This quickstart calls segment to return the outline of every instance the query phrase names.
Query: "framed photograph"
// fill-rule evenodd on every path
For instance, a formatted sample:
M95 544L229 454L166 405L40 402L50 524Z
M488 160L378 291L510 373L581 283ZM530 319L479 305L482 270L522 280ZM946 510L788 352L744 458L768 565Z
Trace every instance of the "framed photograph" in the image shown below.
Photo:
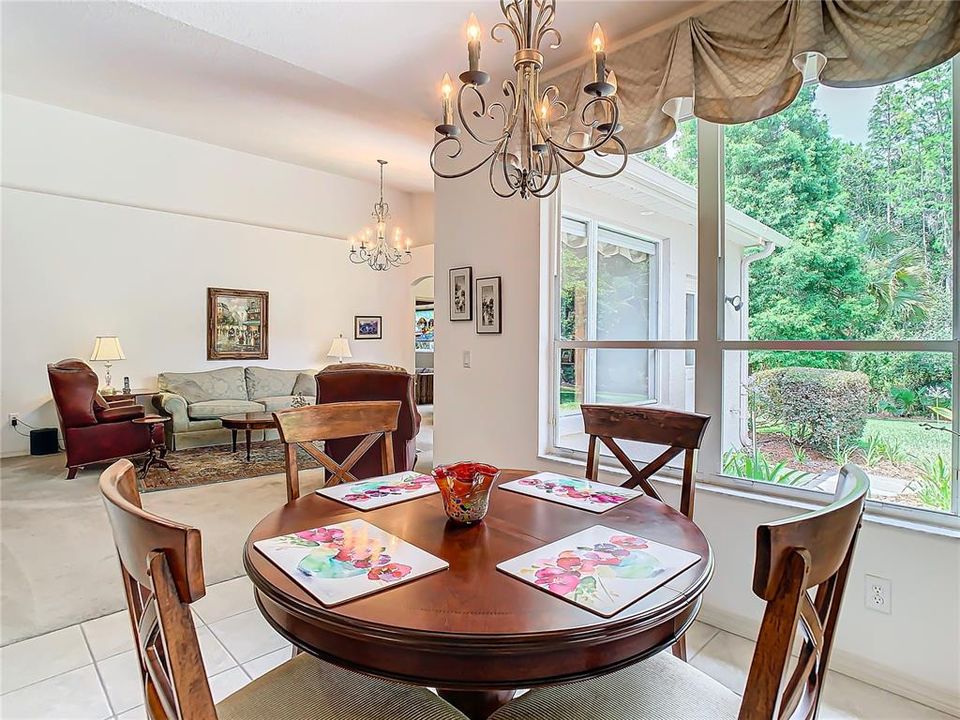
M207 360L244 359L268 359L268 292L222 288L208 288L207 299Z
M450 321L471 321L473 317L473 290L472 267L463 267L461 268L454 268L449 271Z
M476 282L477 312L477 325L476 330L478 334L500 334L502 330L502 311L501 276L478 278Z
M355 316L355 340L377 340L382 339L382 316Z

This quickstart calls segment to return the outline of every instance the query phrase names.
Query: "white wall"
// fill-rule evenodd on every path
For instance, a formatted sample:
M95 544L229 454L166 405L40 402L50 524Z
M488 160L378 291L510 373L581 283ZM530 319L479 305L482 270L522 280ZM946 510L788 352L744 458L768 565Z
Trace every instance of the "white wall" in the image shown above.
M541 211L536 201L500 200L491 194L482 171L465 179L436 182L437 371L435 461L439 463L463 459L483 460L505 467L535 468L580 473L582 469L540 459L539 415L548 400L549 384L540 367L547 340L541 332L547 297L546 268L541 266ZM960 710L957 681L960 676L960 543L955 539L866 521L862 534L841 618L833 668L939 707ZM701 486L696 515L716 553L716 574L705 596L703 619L748 636L756 631L761 605L751 592L756 525L796 513L796 508L712 491ZM472 323L450 323L446 306L448 269L472 264L475 275L499 274L503 276L504 335L476 336ZM868 612L863 605L863 577L868 572L893 580L893 615ZM462 368L462 351L471 351L472 368ZM668 497L676 494L672 486L663 486Z
M284 368L322 367L332 338L342 332L350 341L355 359L414 366L412 279L433 272L432 246L416 247L411 265L381 273L348 262L346 242L326 235L345 235L367 222L376 191L374 185L7 96L3 97L2 336L2 450L5 455L25 452L28 442L5 423L8 412L18 412L32 426L57 426L44 366L67 357L88 358L95 334L118 334L128 359L113 364L114 386L127 374L133 387L154 387L158 371L190 371L244 363ZM267 290L270 294L269 359L250 363L206 361L206 288L212 286ZM383 315L383 341L353 341L353 316ZM395 191L387 194L398 222L430 228L432 222L414 218L411 198Z

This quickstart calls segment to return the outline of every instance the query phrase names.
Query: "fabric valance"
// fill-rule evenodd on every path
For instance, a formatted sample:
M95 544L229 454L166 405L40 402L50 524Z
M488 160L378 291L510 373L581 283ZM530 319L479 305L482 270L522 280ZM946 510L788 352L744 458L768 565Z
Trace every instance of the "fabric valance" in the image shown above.
M902 79L944 62L960 51L960 2L937 0L732 0L698 16L687 19L669 29L607 52L607 67L616 71L623 129L619 136L632 154L666 142L676 132L676 119L685 108L699 118L721 124L742 123L769 116L791 104L804 82L804 71L817 75L822 84L837 87L859 87L876 85ZM579 106L570 110L579 114L587 100L581 89L590 79L591 66L587 63L562 74L555 81L564 97L580 97Z

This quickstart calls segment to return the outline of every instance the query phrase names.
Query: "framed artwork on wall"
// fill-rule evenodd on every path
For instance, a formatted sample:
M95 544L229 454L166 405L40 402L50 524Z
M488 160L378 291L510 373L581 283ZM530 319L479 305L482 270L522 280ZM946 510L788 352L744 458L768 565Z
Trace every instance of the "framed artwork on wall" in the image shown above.
M449 273L450 321L469 321L473 319L473 290L472 267L452 268Z
M501 276L478 278L476 282L477 312L477 325L476 330L478 334L500 334L502 330L502 309Z
M355 316L355 340L375 340L382 339L382 316Z
M268 292L222 288L208 288L207 297L207 360L244 359L268 359Z

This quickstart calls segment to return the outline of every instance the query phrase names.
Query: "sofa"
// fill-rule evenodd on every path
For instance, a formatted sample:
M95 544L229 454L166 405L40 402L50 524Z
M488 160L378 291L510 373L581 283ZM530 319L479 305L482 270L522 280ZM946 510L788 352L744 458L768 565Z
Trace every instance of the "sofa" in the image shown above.
M153 397L152 402L157 411L172 418L172 422L167 424L167 444L172 449L225 443L231 440L231 432L223 428L219 418L225 415L252 412L270 412L291 407L295 397L301 392L308 403L313 404L316 398L316 369L290 370L235 366L200 372L186 373L165 372L158 375L158 394Z

